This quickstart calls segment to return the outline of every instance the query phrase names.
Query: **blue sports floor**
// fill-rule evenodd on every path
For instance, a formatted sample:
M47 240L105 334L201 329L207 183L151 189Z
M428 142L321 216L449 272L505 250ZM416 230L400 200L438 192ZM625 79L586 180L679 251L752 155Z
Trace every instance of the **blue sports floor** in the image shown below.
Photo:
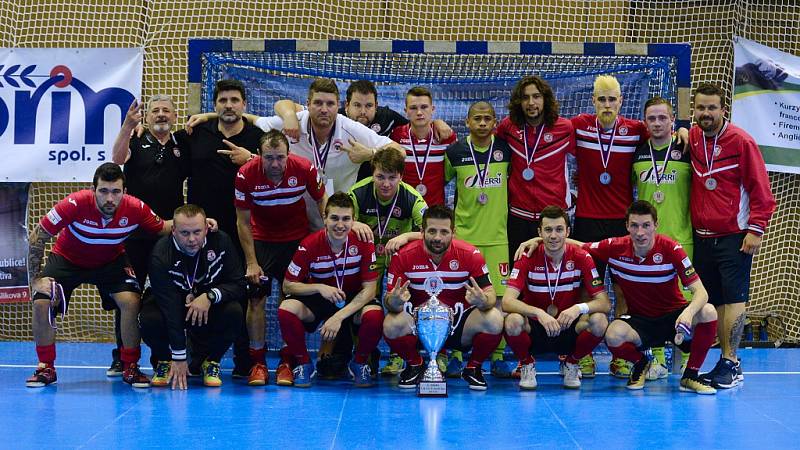
M520 393L514 380L496 380L487 374L488 392L470 392L461 379L450 379L448 399L418 399L414 392L397 390L392 379L381 379L376 388L356 389L347 382L318 382L310 389L276 387L273 375L267 387L253 388L224 374L222 388L205 388L198 379L192 379L189 391L162 389L133 390L118 379L105 378L111 347L107 344L58 344L58 385L39 389L26 388L23 380L33 372L34 348L32 342L0 342L0 449L116 448L229 448L333 449L500 448L725 448L800 448L800 349L747 349L742 351L745 384L710 397L678 392L678 376L648 383L643 391L626 391L625 382L602 373L592 380L585 380L580 392L562 389L555 361L539 361L539 390ZM598 356L599 372L607 371L608 357ZM718 350L712 350L705 368L710 368L719 356Z

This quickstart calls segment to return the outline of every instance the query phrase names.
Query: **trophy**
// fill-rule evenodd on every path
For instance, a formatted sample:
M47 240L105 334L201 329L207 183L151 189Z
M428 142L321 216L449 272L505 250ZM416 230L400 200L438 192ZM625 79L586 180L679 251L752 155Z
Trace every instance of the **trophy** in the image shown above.
M423 376L418 385L418 397L447 397L447 388L446 381L436 362L436 356L446 340L453 331L463 313L463 305L459 304L461 306L458 320L454 321L455 311L438 300L437 295L443 290L443 280L438 275L425 279L424 290L430 296L429 300L419 307L415 309L414 313L418 337L428 353L429 361Z

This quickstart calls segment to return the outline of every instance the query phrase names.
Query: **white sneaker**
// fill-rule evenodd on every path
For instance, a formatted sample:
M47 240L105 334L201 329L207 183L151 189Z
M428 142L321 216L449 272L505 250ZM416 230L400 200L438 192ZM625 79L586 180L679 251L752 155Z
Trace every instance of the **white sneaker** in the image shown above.
M520 380L519 385L521 389L530 390L534 390L538 386L536 375L535 363L529 363L521 366L520 373Z
M565 369L563 381L563 386L567 388L575 389L579 389L581 386L581 370L579 365L565 362Z
M648 381L652 381L660 379L667 378L669 374L669 372L666 366L653 362L655 363L651 364L647 372L646 371L645 379Z

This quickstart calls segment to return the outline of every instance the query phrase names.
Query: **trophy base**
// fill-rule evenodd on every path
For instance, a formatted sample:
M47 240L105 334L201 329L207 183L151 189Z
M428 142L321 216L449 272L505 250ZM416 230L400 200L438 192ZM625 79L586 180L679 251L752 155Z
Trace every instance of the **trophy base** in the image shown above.
M427 381L421 380L418 385L417 394L420 397L447 397L447 385L446 381Z

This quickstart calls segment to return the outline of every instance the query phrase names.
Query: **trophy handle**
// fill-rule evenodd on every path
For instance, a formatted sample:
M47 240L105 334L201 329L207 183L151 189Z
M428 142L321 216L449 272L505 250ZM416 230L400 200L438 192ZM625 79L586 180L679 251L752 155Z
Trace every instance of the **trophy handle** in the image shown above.
M454 310L455 310L454 316L451 318L450 335L452 335L460 322L463 316L464 312L464 304L460 302L455 304Z
M404 311L409 314L412 318L410 326L412 331L412 334L417 335L416 322L417 322L416 311L419 308L414 308L411 302L405 302L403 306Z

